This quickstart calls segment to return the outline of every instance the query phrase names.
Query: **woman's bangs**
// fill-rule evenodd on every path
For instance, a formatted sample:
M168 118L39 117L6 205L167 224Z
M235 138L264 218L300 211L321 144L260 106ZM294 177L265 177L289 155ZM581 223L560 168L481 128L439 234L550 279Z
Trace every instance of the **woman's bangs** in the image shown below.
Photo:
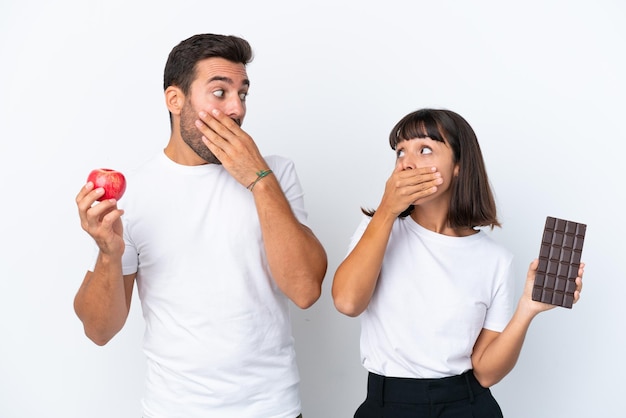
M436 121L431 117L419 117L415 116L412 118L408 119L398 127L395 137L395 142L392 146L395 150L395 146L400 142L417 138L430 138L433 140L446 143L442 135L441 135L439 127Z

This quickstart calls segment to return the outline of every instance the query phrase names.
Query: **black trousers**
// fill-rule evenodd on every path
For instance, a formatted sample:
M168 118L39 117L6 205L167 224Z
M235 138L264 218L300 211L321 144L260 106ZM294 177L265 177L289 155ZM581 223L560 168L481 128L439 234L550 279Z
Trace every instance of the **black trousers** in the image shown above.
M356 411L354 418L498 418L503 417L500 407L488 388L481 387L471 370L461 375L438 379L426 379L392 378L369 373L366 399Z

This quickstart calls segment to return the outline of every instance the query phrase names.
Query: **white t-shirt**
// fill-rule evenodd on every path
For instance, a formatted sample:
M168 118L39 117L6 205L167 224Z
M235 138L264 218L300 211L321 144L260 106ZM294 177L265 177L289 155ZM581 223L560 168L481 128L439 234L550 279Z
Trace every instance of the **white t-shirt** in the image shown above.
M123 274L137 273L138 291L145 321L144 351L147 357L146 393L142 402L144 418L200 417L239 418L293 418L300 413L299 380L286 296L279 290L271 276L265 254L258 217L252 193L235 181L221 165L182 166L175 163L161 153L128 176L126 194L120 202L125 211L123 218L126 247L123 259ZM283 157L271 156L265 158L280 183L298 220L306 224L303 194L293 163Z
M513 305L512 254L494 241L482 230L468 237L449 237L423 228L409 216L394 222L376 289L367 308L361 315L361 358L363 366L370 372L390 377L439 378L460 374L472 368L470 358L475 341L483 328L501 332L510 320ZM365 216L351 241L350 249L355 247L371 218Z

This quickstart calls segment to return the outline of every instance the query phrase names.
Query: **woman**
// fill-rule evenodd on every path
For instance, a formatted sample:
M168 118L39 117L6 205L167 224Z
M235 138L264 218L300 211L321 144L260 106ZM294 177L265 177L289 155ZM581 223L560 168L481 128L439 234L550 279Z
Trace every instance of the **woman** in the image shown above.
M502 417L501 410L488 388L506 376L516 364L529 325L537 314L554 306L532 301L531 294L537 259L530 264L525 289L513 313L512 254L496 243L479 227L500 227L496 214L496 208L479 145L473 130L464 118L449 110L422 109L404 116L390 132L390 144L397 157L395 169L386 183L385 190L377 210L367 211L351 242L350 251L335 273L332 290L335 307L348 316L361 316L361 356L363 365L369 371L367 398L355 413L355 418L394 417ZM584 264L580 265L576 282L575 302L580 296Z

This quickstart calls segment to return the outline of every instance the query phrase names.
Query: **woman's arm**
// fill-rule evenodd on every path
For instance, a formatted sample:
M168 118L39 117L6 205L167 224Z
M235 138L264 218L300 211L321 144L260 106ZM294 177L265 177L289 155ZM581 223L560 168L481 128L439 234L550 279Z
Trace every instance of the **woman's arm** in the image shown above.
M544 311L554 308L554 305L533 301L531 297L535 274L538 264L538 260L534 260L530 265L523 294L518 303L517 308L511 320L501 333L484 329L481 332L475 344L472 356L472 364L476 378L485 387L489 387L497 383L507 375L514 367L519 357L529 326L536 315ZM579 300L582 287L582 278L584 271L584 264L581 263L576 280L577 289L574 293L574 303Z
M339 312L352 317L360 315L367 307L372 296L378 279L392 227L398 216L412 204L416 204L420 199L429 196L437 191L437 186L442 182L440 174L432 167L428 167L405 170L398 163L386 183L384 193L379 206L359 241L355 247L340 265L335 274L332 287L332 294L335 306Z
M363 235L355 247L340 265L335 273L332 286L332 294L335 306L339 312L352 317L358 316L366 309L373 294L379 275L384 255L393 224L398 214L378 209L374 214Z

